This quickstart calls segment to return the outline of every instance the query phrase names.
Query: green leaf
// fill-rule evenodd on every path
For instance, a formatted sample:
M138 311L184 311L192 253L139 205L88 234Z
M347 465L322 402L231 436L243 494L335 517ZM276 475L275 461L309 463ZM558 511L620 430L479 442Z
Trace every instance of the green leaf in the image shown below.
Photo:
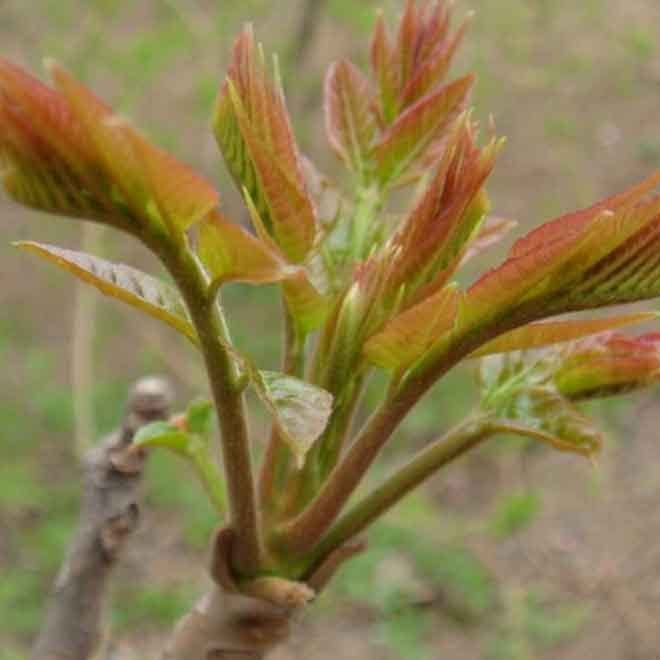
M166 448L182 456L188 456L191 439L190 435L176 426L166 421L156 421L141 427L135 435L133 439L133 444L138 447L151 448L157 447Z
M482 389L481 408L494 415L493 429L532 438L550 445L559 450L591 456L598 452L602 444L602 435L594 426L591 420L575 408L570 401L562 396L553 382L553 376L556 360L549 352L542 352L538 355L529 355L521 352L490 356L482 360L480 378Z
M296 458L300 467L303 463L305 455L319 436L323 433L332 410L333 398L331 394L323 389L294 377L278 372L260 371L253 375L253 383L258 394L273 417L276 427Z
M199 399L191 402L186 411L186 424L189 431L207 438L211 430L215 409L213 405L209 400Z
M133 445L143 448L165 448L186 459L190 463L218 513L223 514L226 509L226 505L222 474L211 452L209 433L209 427L214 408L209 402L200 401L189 404L185 419L180 425L164 421L158 421L141 427L133 438Z
M115 264L88 254L30 241L19 241L15 246L38 255L97 288L104 294L129 304L166 323L180 332L193 343L197 345L197 335L189 319L183 302L175 289L160 280L131 267L121 264Z

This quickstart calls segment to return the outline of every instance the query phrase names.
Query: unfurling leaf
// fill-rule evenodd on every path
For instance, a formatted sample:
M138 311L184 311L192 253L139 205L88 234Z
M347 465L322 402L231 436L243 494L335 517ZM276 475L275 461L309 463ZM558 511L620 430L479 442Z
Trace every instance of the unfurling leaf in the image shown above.
M370 338L365 344L364 351L369 361L385 369L396 371L406 369L419 359L455 325L460 296L455 287L447 287L400 314L387 323L382 330Z
M602 449L603 435L588 417L582 414L564 398L551 389L541 389L522 392L511 408L508 417L503 418L504 427L508 432L541 441L558 450L592 457Z
M229 170L240 189L247 190L266 229L289 260L297 264L305 259L313 246L316 236L316 217L314 207L305 187L302 166L291 128L281 88L269 80L261 50L256 47L251 29L247 28L236 41L226 82L217 100L214 119L215 135Z
M371 66L379 85L380 97L379 111L383 122L388 125L403 111L425 95L433 92L445 79L456 51L465 33L466 21L455 33L451 33L449 4L443 0L417 4L409 0L400 21L396 40L389 40L382 16L378 18L371 42Z
M176 290L167 284L134 268L121 264L115 264L91 255L45 244L27 241L14 243L17 247L33 253L53 263L84 281L94 286L106 295L123 301L166 323L183 334L193 343L197 344L197 335L188 317L184 304Z
M529 358L522 352L486 357L481 363L482 409L494 415L497 423L502 423L503 429L543 441L560 450L573 452L588 456L595 454L602 446L602 435L593 425L590 419L577 410L556 388L553 381L553 360L545 354L535 355Z
M349 168L364 178L366 174L371 144L377 128L372 109L373 101L373 93L369 82L353 64L345 59L330 66L325 81L324 102L326 134L333 149Z
M156 421L141 427L135 435L132 442L134 446L144 449L164 448L189 461L192 467L218 513L225 514L226 506L223 478L218 465L212 454L210 443L210 428L214 407L207 401L194 401L189 405L185 415L166 421Z
M257 392L271 414L282 438L287 444L301 467L307 452L315 441L323 433L332 410L333 398L331 394L323 389L294 377L282 373L269 371L261 371L254 375L253 383Z
M492 354L539 348L579 339L583 337L633 324L641 323L657 318L658 314L654 312L643 312L635 314L616 316L608 318L572 320L548 321L526 325L504 334L485 344L469 357L481 357Z
M553 377L556 386L563 395L573 400L581 400L612 395L651 385L660 381L660 333L648 333L637 336L628 336L616 333L606 333L599 336L582 340L561 348L556 355L556 366Z
M211 214L200 223L198 252L202 262L209 272L214 282L242 281L254 284L276 282L295 275L300 269L289 264L277 248L273 248L238 225L229 221L216 212Z
M478 148L475 141L476 128L467 117L459 126L426 189L388 245L383 257L388 269L387 289L397 291L405 285L408 298L418 298L417 291L430 284L431 290L418 294L422 297L442 286L453 273L490 209L490 202L483 185L492 170L502 141L493 140L483 149ZM442 276L440 283L435 279L441 272ZM388 248L395 252L391 257L387 252Z

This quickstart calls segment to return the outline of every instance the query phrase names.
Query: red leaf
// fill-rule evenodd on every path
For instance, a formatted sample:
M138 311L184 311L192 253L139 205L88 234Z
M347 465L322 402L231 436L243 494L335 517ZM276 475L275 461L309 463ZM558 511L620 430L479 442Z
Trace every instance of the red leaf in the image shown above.
M3 182L8 193L18 202L49 212L111 222L117 214L106 194L107 187L94 164L94 153L80 125L76 120L66 102L60 95L21 69L4 60L0 60L0 164L4 165Z
M219 204L219 194L209 183L190 168L175 159L171 155L150 143L128 125L123 128L131 140L137 156L146 176L148 186L160 214L171 227L183 230L198 222Z
M382 11L378 15L372 37L370 53L371 66L379 85L382 120L386 123L390 123L395 117L398 111L397 102L398 89L397 82L397 75L393 65L393 50L388 38Z
M442 272L442 285L452 275L475 232L490 208L488 197L483 187L493 167L501 142L493 139L482 151L475 143L473 127L467 119L457 131L434 175L416 205L406 218L382 254L388 273L386 288L390 294L405 286L407 299L428 295L427 285L431 284L433 291L437 290L436 276ZM419 289L423 294L416 294Z

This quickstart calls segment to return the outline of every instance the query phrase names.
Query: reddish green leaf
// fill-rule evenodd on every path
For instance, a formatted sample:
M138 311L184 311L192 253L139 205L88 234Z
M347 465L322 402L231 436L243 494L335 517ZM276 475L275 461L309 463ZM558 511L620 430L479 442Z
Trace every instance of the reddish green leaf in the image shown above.
M419 359L455 325L460 296L455 287L447 287L395 317L386 324L383 329L369 339L364 346L364 353L369 361L385 369L396 371L406 369Z
M165 283L134 268L121 264L114 264L88 254L30 241L22 241L14 244L19 248L32 252L71 273L83 281L93 285L104 294L127 303L166 323L180 332L196 345L197 336L189 320L185 307L176 290Z
M656 383L660 380L660 333L655 332L636 336L628 336L615 333L608 333L583 340L562 348L555 357L554 381L561 394L573 400L581 400L618 394Z
M402 113L398 118L383 134L379 142L374 149L374 157L377 164L377 173L383 184L395 182L416 163L438 139L442 138L451 124L465 107L466 99L474 81L474 75L468 75L448 85L426 95Z
M208 213L218 202L218 195L212 187L192 171L161 150L149 143L124 120L116 116L106 104L59 66L51 62L49 67L55 83L82 127L109 181L117 190L122 200L137 217L147 221L160 220L176 231L185 229Z
M314 264L314 255L310 256L307 267L301 266L291 272L282 283L283 295L289 312L297 325L300 332L305 335L320 326L328 313L329 302L326 296L312 280L310 265ZM247 190L244 193L245 199L252 221L261 240L273 253L280 253L277 245L269 235Z
M656 257L660 244L660 198L633 204L660 176L656 177L614 199L613 210L597 205L590 210L561 218L544 226L548 228L546 239L542 228L533 232L514 246L510 256L501 266L485 274L467 292L464 323L485 323L488 319L501 318L506 315L518 325L541 318L562 313L651 298L660 295L660 281ZM626 198L625 205L617 201Z
M483 186L493 167L502 141L493 140L482 150L477 147L474 140L473 128L467 120L457 132L455 145L448 145L447 151L436 172L416 206L406 218L392 240L397 252L396 263L391 270L389 286L396 290L405 284L407 291L412 292L432 281L438 273L444 271L452 264L455 269L459 259L490 209L490 202Z
M414 75L410 77L402 92L402 107L408 107L433 89L448 73L457 50L461 43L467 30L468 24L467 19L454 34L448 39L436 42L435 47L429 55L416 69Z
M456 33L450 33L450 13L448 3L441 0L427 3L418 3L408 0L400 20L396 37L393 43L388 38L382 16L378 18L371 42L371 67L379 83L380 99L380 115L384 124L389 125L400 113L427 94L433 92L445 79L455 52L462 39L466 24L462 25Z
M118 213L107 193L107 187L95 164L95 156L82 128L73 115L66 101L57 93L21 69L0 58L0 162L2 179L7 193L20 203L48 212L92 219L118 225Z
M325 79L324 102L326 133L331 146L348 167L362 176L365 175L370 148L376 129L376 124L372 113L373 93L369 82L355 66L347 60L340 60L330 67Z
M283 252L292 262L299 263L305 259L312 247L316 236L316 219L314 207L306 190L300 160L290 124L281 88L272 84L267 75L262 54L255 46L251 29L246 29L236 42L228 77L218 99L214 121L215 134L230 171L240 187L247 189L265 226Z
M567 234L575 234L586 228L605 211L616 211L636 202L660 184L660 170L648 177L638 184L619 194L607 198L587 208L575 212L569 213L538 227L516 242L511 251L511 257L519 257L547 243L563 237Z
M508 332L485 344L469 357L481 357L492 354L537 348L574 340L590 335L634 324L641 323L657 318L658 314L654 312L641 312L636 314L624 315L607 318L593 319L549 321L529 324Z
M328 314L330 307L330 301L312 282L308 274L300 269L296 274L281 282L287 307L295 320L302 334L307 334L321 326Z
M290 265L278 251L257 238L241 227L229 221L217 212L206 217L200 225L198 252L202 262L209 272L215 283L231 281L241 281L255 284L280 281L297 273L300 269Z
M382 118L385 123L390 123L395 117L398 110L398 101L397 97L398 91L397 74L393 65L393 50L388 38L382 13L381 11L377 18L372 38L370 53L371 66L379 85Z
M200 176L167 153L147 141L128 125L123 128L131 140L137 156L146 176L149 189L160 216L173 228L183 230L198 222L214 209L219 204L219 195L215 189Z

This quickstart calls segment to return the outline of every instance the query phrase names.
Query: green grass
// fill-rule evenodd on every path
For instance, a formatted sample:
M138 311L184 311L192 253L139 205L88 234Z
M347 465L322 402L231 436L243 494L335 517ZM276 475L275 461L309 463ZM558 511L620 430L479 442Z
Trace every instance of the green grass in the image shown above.
M496 537L505 538L514 534L528 527L538 515L541 507L541 496L535 492L514 492L503 496L493 515L490 526Z
M115 594L110 618L113 628L119 633L149 627L161 629L168 629L191 607L195 596L182 587L160 587L140 587L133 589L124 588Z
M581 603L559 602L552 602L538 589L532 588L528 590L514 590L510 593L498 625L486 649L486 660L537 660L544 651L551 651L555 646L577 636L590 618L590 609Z
M0 516L9 521L9 565L0 565L0 632L26 646L39 624L45 597L75 522L78 485L71 449L72 399L66 376L67 342L51 336L38 309L32 316L10 310L0 318L0 358L20 375L0 383L10 394L0 398ZM579 105L580 91L607 79L610 97L633 101L650 93L640 70L658 52L650 25L605 26L608 15L605 0L588 0L570 5L549 0L504 3L499 0L475 1L478 12L464 51L480 75L476 96L478 116L486 119L494 106L497 121L510 121L515 143L516 122L529 122L546 143L519 146L527 166L535 167L549 144L566 149L566 169L584 148L582 124L547 100L518 109L508 99L526 86L559 94L567 85ZM558 604L528 590L513 604L498 604L502 588L460 535L447 533L452 519L460 529L464 517L445 511L417 494L372 529L369 551L344 567L330 591L338 604L343 599L365 601L382 615L371 634L402 657L420 660L437 655L426 644L432 632L430 617L410 605L414 597L404 579L383 579L379 566L398 554L416 579L441 593L455 623L483 622L494 609L502 614L502 622L489 644L488 657L504 660L526 660L579 633L590 613L581 604ZM15 30L39 27L39 45L25 42L23 55L38 66L41 57L52 53L94 85L109 81L123 111L130 112L149 85L154 89L153 103L166 102L176 81L168 73L182 61L190 63L190 98L181 103L201 132L206 128L232 34L248 16L257 22L259 38L283 48L284 31L263 29L258 23L271 24L275 6L262 0L209 4L205 22L196 23L194 13L209 3L155 2L152 24L127 36L124 19L136 6L126 0L91 0L83 5L76 0L40 0L38 13L31 3L12 3L20 11ZM146 488L148 507L180 529L193 562L199 562L218 519L184 462L160 452L149 460ZM440 434L468 411L474 395L472 367L455 371L420 403L392 444L388 457L397 460L413 446ZM225 302L232 313L232 330L239 345L265 367L277 366L280 340L273 331L279 311L273 288L237 286L226 289ZM168 585L119 588L111 619L122 632L146 625L167 628L192 601L186 588ZM489 544L525 530L537 517L541 506L538 494L513 492L500 498L485 525ZM379 5L391 16L400 2L329 0L325 27L364 38ZM113 429L122 415L128 374L105 376L92 395L99 435ZM631 168L631 160L646 168L660 165L660 143L649 133L634 142L627 162L623 153L620 168ZM106 353L110 339L128 331L119 315L103 314L95 353L100 362L113 367ZM545 217L566 209L555 184L537 190L528 217ZM175 152L182 146L178 125L162 127L150 121L147 109L139 123ZM631 402L593 406L604 427L619 428ZM289 73L285 81L292 93L305 99L320 90L321 69L317 78L299 80ZM295 123L307 149L322 142L317 123L300 116ZM44 218L42 239L75 244L75 233ZM497 461L502 454L524 450L529 441L501 439L485 448ZM578 193L595 187L602 172L592 165L574 184ZM159 356L147 350L135 355L136 371L160 367ZM562 52L542 53L564 27L564 19L575 28L563 41ZM172 6L178 7L208 37L198 42ZM366 398L374 406L382 394L382 380L376 378ZM0 660L24 658L26 654L9 647L0 650ZM218 177L217 182L225 201L231 197L229 180ZM70 320L62 309L56 323L68 325ZM504 191L504 197L517 198L519 190ZM596 115L609 120L605 105ZM458 4L458 16L469 5ZM53 347L64 351L54 357Z

